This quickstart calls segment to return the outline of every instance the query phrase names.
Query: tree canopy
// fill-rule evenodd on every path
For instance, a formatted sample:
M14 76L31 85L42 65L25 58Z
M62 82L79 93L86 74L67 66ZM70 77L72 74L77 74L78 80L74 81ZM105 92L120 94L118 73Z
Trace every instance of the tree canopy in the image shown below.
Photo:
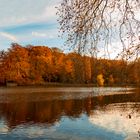
M136 61L132 62L127 62L123 60L119 60L99 59L87 56L82 56L77 53L73 52L67 54L63 53L60 49L54 48L50 48L43 46L27 46L25 47L15 43L6 51L0 51L0 85L3 85L10 81L16 82L17 84L22 85L42 84L51 83L62 83L85 84L93 84L101 86L106 85L117 85L130 84L140 85L140 58Z

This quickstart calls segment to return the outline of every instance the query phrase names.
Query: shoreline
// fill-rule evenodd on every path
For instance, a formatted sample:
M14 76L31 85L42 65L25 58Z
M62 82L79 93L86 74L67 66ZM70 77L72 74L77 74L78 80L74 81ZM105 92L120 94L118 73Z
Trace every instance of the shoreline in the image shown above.
M45 88L50 87L54 88L57 87L115 87L113 88L118 87L134 87L139 88L140 86L140 85L128 84L119 84L109 85L99 86L96 84L77 84L69 83L71 84L65 83L46 83L42 84L25 84L19 85L21 84L6 85L0 85L0 88L8 88L12 87L10 88L15 87L47 87Z

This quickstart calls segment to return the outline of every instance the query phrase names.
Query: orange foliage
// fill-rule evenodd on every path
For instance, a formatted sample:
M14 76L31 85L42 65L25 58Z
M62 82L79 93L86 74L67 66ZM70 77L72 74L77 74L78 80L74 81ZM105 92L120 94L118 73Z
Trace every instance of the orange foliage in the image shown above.
M134 62L128 63L124 61L120 60L97 59L86 56L82 56L74 52L73 53L65 54L58 48L53 48L51 49L47 47L43 46L30 46L24 47L18 44L14 43L9 50L0 52L0 84L3 84L9 81L14 81L20 85L31 84L43 84L47 82L51 82L72 83L90 83L102 85L125 84L140 84L140 59ZM102 73L103 77L100 75Z

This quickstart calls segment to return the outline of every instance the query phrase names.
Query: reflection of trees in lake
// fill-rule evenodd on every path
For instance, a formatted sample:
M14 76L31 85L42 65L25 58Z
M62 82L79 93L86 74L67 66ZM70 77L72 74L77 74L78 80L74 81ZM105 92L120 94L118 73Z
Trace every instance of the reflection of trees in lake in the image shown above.
M120 106L120 110L125 110L130 109L133 111L140 112L139 107L140 109L140 104L136 104L140 102L140 95L138 94L123 94L121 95L112 95L93 97L89 96L85 98L77 99L66 99L68 100L62 99L58 99L50 100L52 99L46 101L30 102L25 101L19 102L0 103L0 116L5 118L9 127L11 127L24 123L30 123L28 122L35 123L45 123L49 125L52 125L60 120L62 116L67 116L71 118L75 118L80 117L81 113L86 113L89 117L93 111L94 110L98 109L103 110L101 109L106 110L106 105L111 104L121 103ZM127 105L127 102L135 102L136 103L130 106L129 107L129 103Z

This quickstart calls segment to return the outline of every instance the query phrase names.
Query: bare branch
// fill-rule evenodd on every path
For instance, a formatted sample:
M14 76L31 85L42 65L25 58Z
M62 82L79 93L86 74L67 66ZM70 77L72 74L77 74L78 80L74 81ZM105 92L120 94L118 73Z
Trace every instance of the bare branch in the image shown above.
M125 55L126 51L130 48L128 47L137 46L140 42L140 20L137 16L140 8L140 2L136 0L101 0L63 0L60 7L58 7L58 13L57 13L59 17L58 21L60 25L60 31L62 32L62 36L67 39L66 40L66 44L73 49L74 49L81 53L85 52L89 49L92 54L97 55L101 47L104 47L105 52L109 55L109 51L108 46L109 44L110 46L113 41L118 41L122 43L122 48L120 48ZM137 47L135 47L134 52L137 51Z

